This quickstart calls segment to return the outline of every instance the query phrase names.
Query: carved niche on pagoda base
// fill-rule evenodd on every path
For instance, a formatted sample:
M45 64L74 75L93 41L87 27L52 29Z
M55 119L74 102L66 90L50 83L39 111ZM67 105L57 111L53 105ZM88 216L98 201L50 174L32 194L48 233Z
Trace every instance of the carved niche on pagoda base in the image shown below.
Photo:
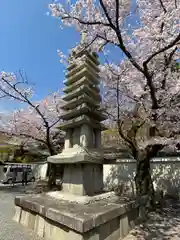
M81 126L80 133L80 146L87 148L92 148L94 147L94 143L93 130L88 124L84 124Z
M73 147L72 137L73 129L67 129L66 132L64 145L64 149L68 149Z
M87 148L99 148L101 145L101 131L97 129L93 129L87 124L83 124L81 127L73 129L68 129L66 133L64 149L75 148L79 147L79 146Z

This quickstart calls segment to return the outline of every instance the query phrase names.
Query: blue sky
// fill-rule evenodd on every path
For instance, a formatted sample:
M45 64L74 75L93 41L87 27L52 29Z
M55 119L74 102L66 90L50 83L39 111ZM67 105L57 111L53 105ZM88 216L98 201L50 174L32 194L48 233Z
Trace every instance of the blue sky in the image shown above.
M52 0L0 0L0 29L1 33L0 48L0 70L14 72L20 69L24 69L30 81L35 84L36 90L35 99L41 99L51 92L57 90L63 86L62 83L64 79L63 66L59 61L59 58L57 54L57 49L60 48L64 53L68 53L68 49L73 47L79 39L79 35L73 29L67 28L63 30L60 29L60 22L56 19L50 16L46 16L46 12L48 11L48 5ZM12 101L10 103L0 100L0 110L18 107L18 104Z

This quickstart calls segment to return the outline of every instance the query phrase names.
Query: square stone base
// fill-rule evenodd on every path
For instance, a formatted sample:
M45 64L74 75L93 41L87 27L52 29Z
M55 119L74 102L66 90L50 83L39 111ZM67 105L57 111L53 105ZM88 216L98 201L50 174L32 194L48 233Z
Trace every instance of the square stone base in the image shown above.
M93 149L88 149L81 147L76 147L63 150L62 153L52 156L48 157L48 161L55 164L63 164L64 169L63 176L62 191L66 193L83 196L87 195L92 196L101 193L103 190L103 156L101 152L97 150Z
M79 164L65 164L64 169L63 181L62 186L62 190L64 193L68 193L80 196L84 196L87 195L92 196L96 194L101 193L103 190L103 165L101 164L97 164L89 163L83 164L77 163Z
M138 210L133 202L126 203L121 200L114 199L101 200L96 203L86 205L69 203L68 201L59 201L46 195L35 195L37 196L15 197L16 211L14 220L26 227L33 229L40 237L44 237L45 239L54 240L58 239L65 240L118 240L123 238L133 228L138 215Z

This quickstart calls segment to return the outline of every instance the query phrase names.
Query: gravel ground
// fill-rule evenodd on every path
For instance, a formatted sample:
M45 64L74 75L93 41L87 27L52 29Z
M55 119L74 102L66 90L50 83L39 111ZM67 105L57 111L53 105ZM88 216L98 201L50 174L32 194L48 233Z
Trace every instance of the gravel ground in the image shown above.
M0 240L42 240L44 239L38 237L31 231L23 227L12 220L12 218L14 214L14 197L17 195L23 195L24 193L24 187L20 186L17 186L13 188L7 187L9 186L4 186L0 185Z

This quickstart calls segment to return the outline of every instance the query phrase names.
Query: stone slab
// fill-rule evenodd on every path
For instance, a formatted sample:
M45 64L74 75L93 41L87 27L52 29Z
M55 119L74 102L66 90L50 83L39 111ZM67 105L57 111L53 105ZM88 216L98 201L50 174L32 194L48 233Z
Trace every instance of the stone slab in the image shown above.
M38 215L36 217L35 228L34 229L38 236L43 237L44 237L45 224L45 220L42 216Z
M80 233L84 233L89 231L118 217L130 211L136 207L134 202L125 203L122 199L113 198L110 200L102 200L95 203L86 205L80 204L70 203L67 201L58 200L44 194L40 195L35 195L22 197L22 196L15 198L15 205L20 207L49 220L67 227L72 230Z
M95 52L90 51L86 49L82 51L77 50L76 52L76 50L72 52L72 57L76 58L80 58L84 56L84 55L89 59L98 65L100 64L98 57L98 54Z
M43 237L48 240L60 240L58 239L65 240L72 240L70 239L77 240L118 240L122 239L125 235L123 236L120 228L118 227L121 225L121 221L122 221L120 217L117 217L96 227L93 229L84 233L81 233L73 230L61 224L57 224L57 223L39 215L36 216L36 221L39 225L34 226L34 230L38 236ZM21 208L22 212L27 210L24 210ZM127 228L129 224L128 222L126 228ZM128 211L126 215L128 216ZM28 213L31 214L33 213Z
M100 63L98 59L98 57L95 57L91 54L83 53L83 55L79 56L78 58L80 57L81 60L84 59L84 62L88 63L88 65L92 66L93 70L95 68L98 73L100 71L98 67L98 66ZM76 64L73 60L73 63L72 61L68 67L67 65L67 70L70 72L74 71L75 68L77 72L77 68L79 68L79 64ZM68 74L65 76L68 77Z
M87 103L91 105L91 106L95 108L99 108L100 107L100 103L99 102L94 100L92 102L92 98L85 93L84 94L79 96L75 99L73 99L67 103L64 103L61 107L62 109L67 111L68 110L73 109L79 105L83 103Z
M84 76L88 77L90 80L95 81L97 79L99 79L99 75L97 71L95 70L89 65L85 63L84 63L79 67L78 71L73 71L74 73L72 76L72 71L67 74L69 75L66 75L66 78L68 78L64 81L63 82L66 86L70 85L80 79ZM75 69L73 70L77 70L77 68Z
M52 156L48 157L47 160L48 162L61 164L84 163L92 163L103 164L104 156L103 158L103 153L97 149L86 149L81 147L77 147L75 148L71 148L63 150L62 153Z
M83 114L85 114L91 118L93 122L94 119L98 121L103 121L107 119L107 115L104 114L101 109L95 109L91 107L86 103L84 103L71 110L67 111L61 115L61 118L64 120L70 120L74 118L76 118L82 115Z
M83 94L84 94L84 92L88 94L92 99L93 100L94 98L97 102L100 101L101 101L101 97L99 93L92 88L86 84L82 85L76 89L69 93L64 95L62 98L64 101L69 101Z
M91 118L88 116L84 114L85 115L79 116L79 117L68 120L60 124L58 128L62 130L67 130L65 129L80 127L81 125L86 124L90 125L92 128L96 129L100 129L102 131L107 129L107 127L103 124L96 120Z
M100 93L100 91L98 87L96 86L98 85L93 84L92 81L91 81L86 77L85 76L80 79L80 80L69 86L66 86L66 87L62 89L64 93L68 93L72 91L80 86L84 84L87 84L91 87L93 87L94 91L97 91L95 92ZM100 82L96 83L99 84L99 83Z
M60 191L54 191L46 193L46 195L58 200L68 201L70 203L74 203L86 205L88 204L97 203L98 201L110 199L116 197L115 192L108 192L93 196L77 196L72 194L66 193L64 193Z
M15 214L13 218L14 221L19 222L21 218L21 207L17 206L15 206Z

